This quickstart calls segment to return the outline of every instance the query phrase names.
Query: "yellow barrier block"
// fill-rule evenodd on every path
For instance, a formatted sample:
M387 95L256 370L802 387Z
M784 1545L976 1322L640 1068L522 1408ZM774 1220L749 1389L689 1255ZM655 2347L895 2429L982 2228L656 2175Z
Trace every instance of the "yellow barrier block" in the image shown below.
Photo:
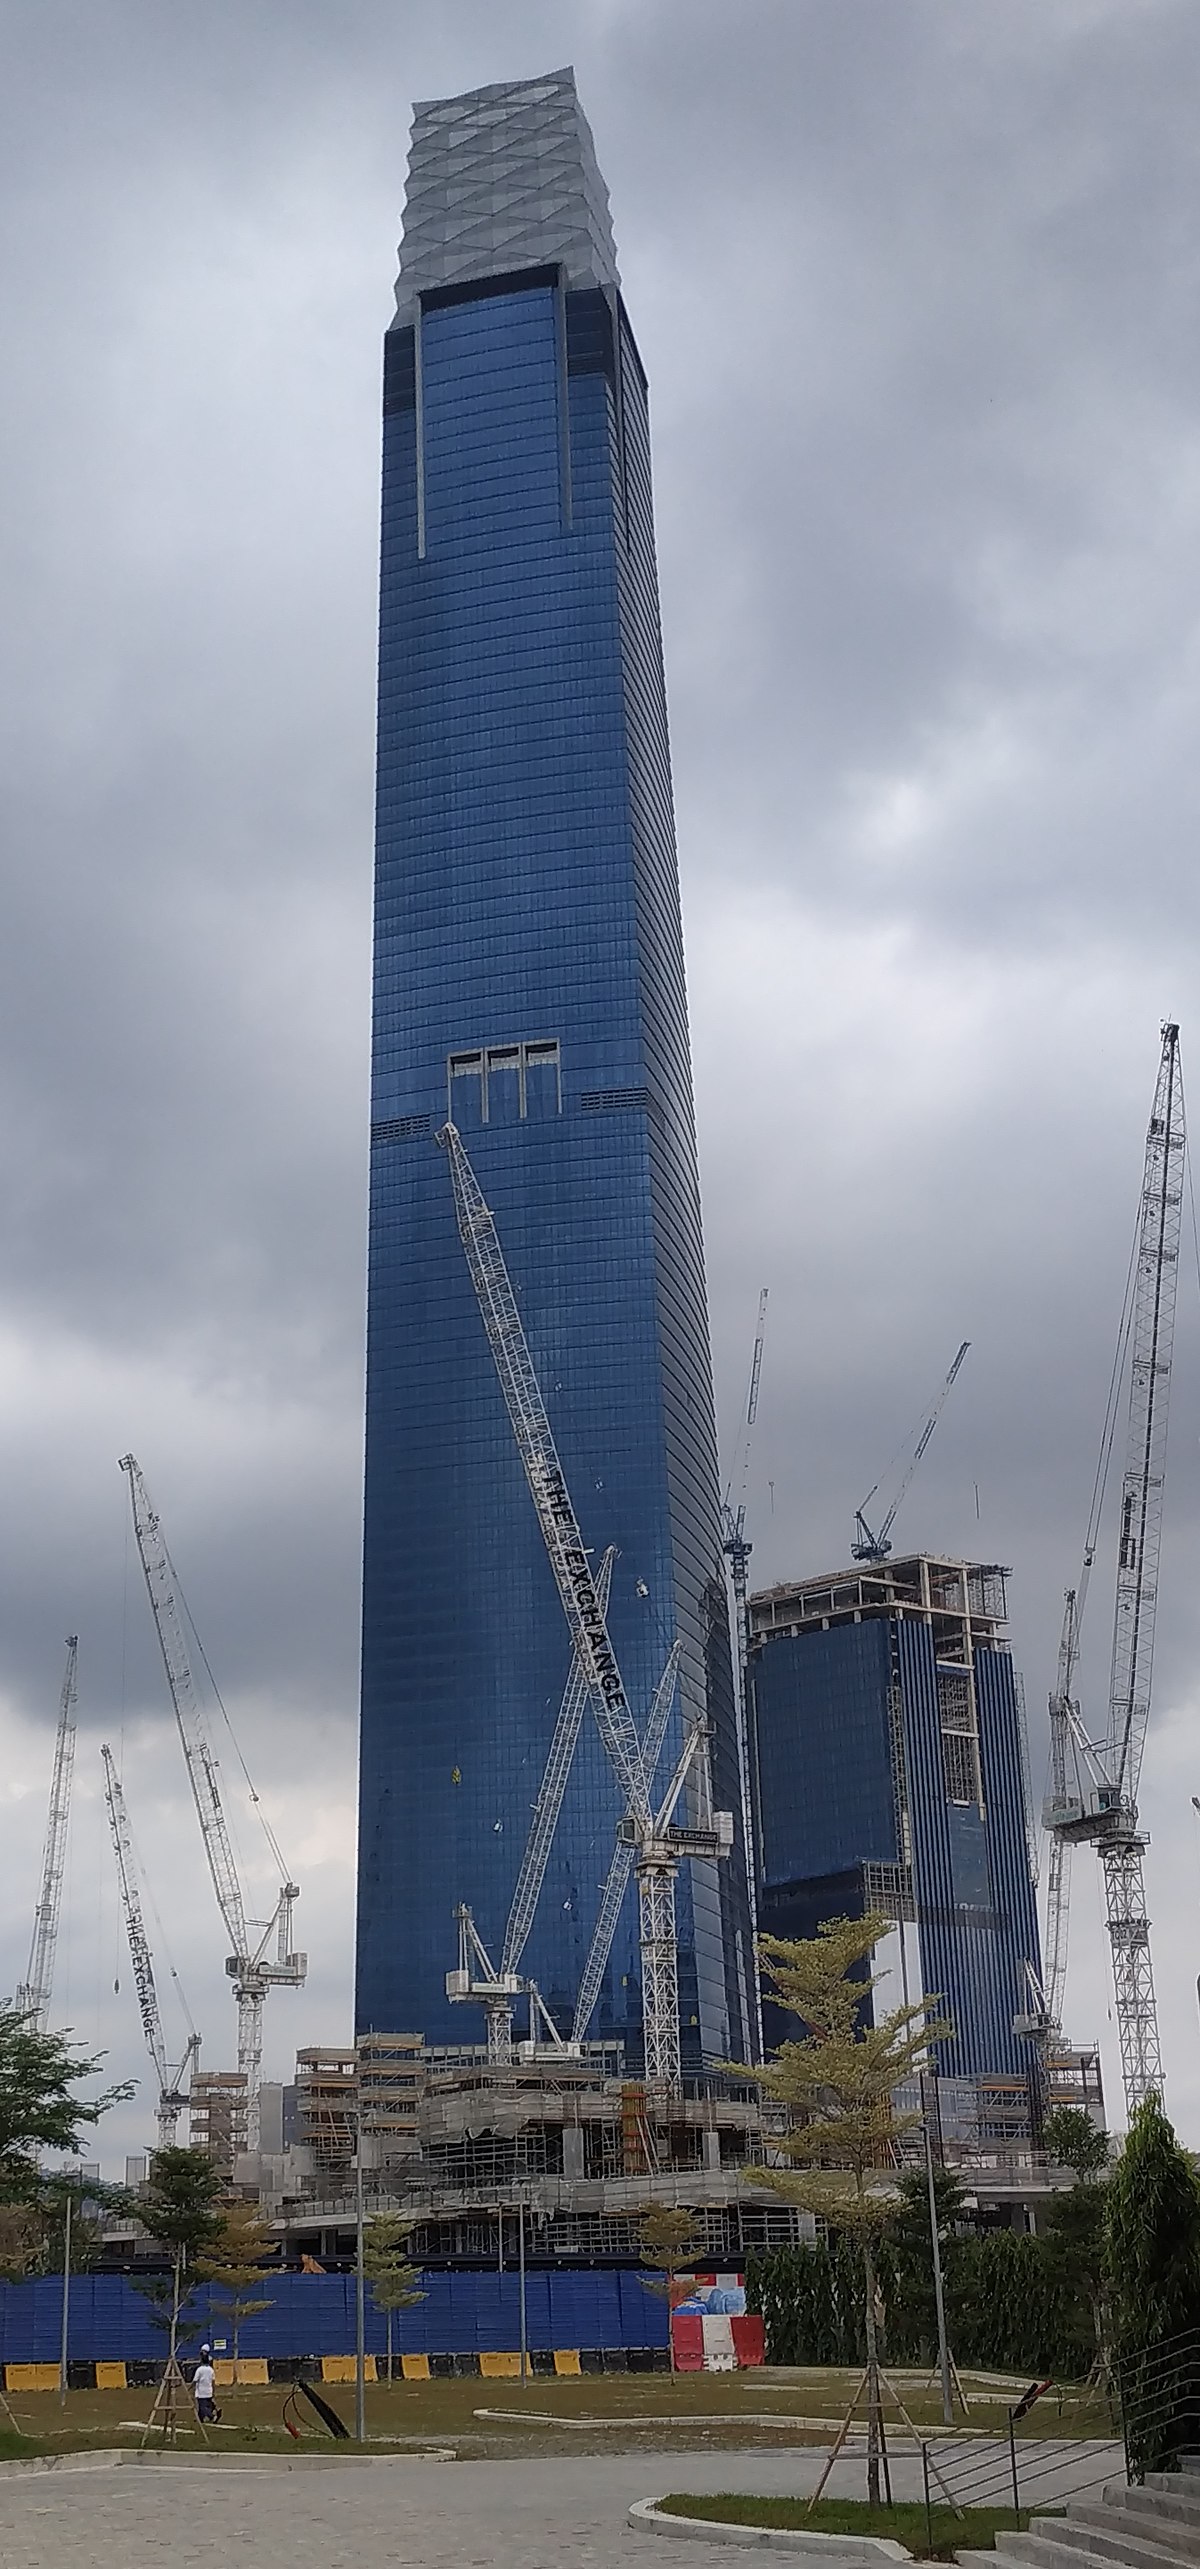
M430 2376L430 2366L428 2354L403 2354L401 2358L402 2378L406 2380L428 2380Z
M518 2353L498 2352L486 2352L479 2355L480 2374L485 2378L511 2378L520 2376L520 2357Z
M125 2361L102 2361L98 2360L96 2364L96 2390L124 2390L128 2387Z
M269 2386L269 2367L267 2358L238 2358L234 2370L236 2382L242 2386ZM374 2359L368 2358L368 2378L372 2377L369 2369Z
M5 2367L5 2384L8 2392L34 2392L53 2391L59 2388L59 2365L44 2363L8 2363Z
M352 2356L326 2356L321 2359L323 2381L328 2384L353 2384L356 2378L356 2358ZM364 2362L364 2379L374 2383L377 2377L376 2360L373 2355L366 2355Z
M224 2358L213 2358L214 2386L219 2389L226 2389L232 2387L235 2379L234 2365L232 2359Z
M581 2373L581 2362L579 2350L554 2350L554 2367L556 2375L563 2377L579 2377Z

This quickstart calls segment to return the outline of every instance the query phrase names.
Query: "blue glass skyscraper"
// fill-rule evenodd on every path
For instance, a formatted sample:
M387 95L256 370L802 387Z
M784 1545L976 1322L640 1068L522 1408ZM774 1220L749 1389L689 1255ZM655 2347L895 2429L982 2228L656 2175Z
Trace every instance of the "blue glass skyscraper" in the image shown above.
M677 1633L683 1645L680 1703L659 1772L670 1773L685 1717L707 1709L714 1801L739 1815L733 1859L684 1867L678 1889L684 2060L723 2059L749 2042L749 1916L718 1485L652 510L646 378L620 294L608 202L570 71L421 106L415 112L395 323L386 336L357 1984L359 2029L418 2029L435 2041L479 2039L481 2028L444 1997L460 1901L496 1953L570 1661L568 1636L457 1236L447 1165L433 1138L448 1113L463 1134L501 1238L582 1531L594 1559L616 1546L609 1626L635 1709L644 1713ZM621 1804L592 1722L584 1728L525 1964L561 2023L569 2023ZM638 2040L636 1919L629 1902L592 2028Z
M937 1994L955 2031L938 2049L938 2065L947 2079L1028 2078L1034 2066L1030 2043L1014 2029L1031 2005L1027 1965L1041 1981L1040 1943L1030 1856L1030 1817L1018 1692L1005 1629L1006 1573L999 1567L919 1555L854 1566L843 1573L766 1590L750 1599L750 1652L759 1825L759 1904L764 1929L782 1937L813 1936L824 1918L875 1911L909 1923L914 1986Z

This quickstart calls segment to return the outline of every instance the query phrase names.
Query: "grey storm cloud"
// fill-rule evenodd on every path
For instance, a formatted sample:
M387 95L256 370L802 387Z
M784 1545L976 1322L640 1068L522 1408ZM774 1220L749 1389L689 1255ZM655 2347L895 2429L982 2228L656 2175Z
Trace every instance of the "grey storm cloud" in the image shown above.
M573 61L610 189L626 294L652 382L659 534L718 1393L732 1451L760 1282L772 1293L751 1506L755 1575L778 1578L844 1558L854 1509L967 1335L973 1349L905 1509L902 1538L1012 1562L1013 1641L1028 1681L1036 1787L1062 1590L1075 1571L1133 1220L1161 1015L1188 1017L1197 966L1195 693L1200 479L1195 118L1200 22L1185 0L528 0L421 10L407 0L214 0L193 13L140 0L8 0L0 112L3 368L0 384L0 1194L0 1422L7 1498L0 1555L0 1981L22 1968L64 1631L80 1629L84 1733L61 1997L121 2070L140 2066L95 1782L99 1736L123 1738L134 1823L211 2061L232 2048L220 1944L127 1540L117 1454L139 1452L239 1733L303 1888L310 1991L272 2001L268 2069L283 2072L294 2040L341 2040L350 2010L380 340L389 315L411 100ZM1200 2139L1196 2006L1198 1614L1200 1299L1184 1263L1154 1726L1143 1788L1172 2104ZM1068 2019L1111 2052L1094 1880L1081 1860ZM1094 1716L1104 1694L1108 1570L1100 1560L1084 1669ZM113 2137L145 2140L144 2099Z

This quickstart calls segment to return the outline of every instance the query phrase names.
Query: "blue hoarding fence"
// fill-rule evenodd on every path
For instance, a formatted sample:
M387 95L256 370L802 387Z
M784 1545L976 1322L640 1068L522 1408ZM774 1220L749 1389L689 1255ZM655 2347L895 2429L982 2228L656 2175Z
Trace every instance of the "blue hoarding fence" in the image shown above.
M533 2270L527 2276L527 2324L530 2352L667 2348L667 2308L635 2271L557 2272ZM517 2349L520 2341L519 2279L515 2272L429 2272L420 2279L425 2300L393 2315L392 2341L395 2354L471 2356ZM238 2334L241 2357L298 2358L350 2354L355 2345L355 2285L353 2273L262 2273L260 2295L270 2306L242 2320ZM158 2311L128 2276L99 2273L71 2278L68 2357L72 2363L161 2360L166 2348ZM63 2287L56 2277L0 2285L0 2363L58 2363ZM186 2352L205 2338L232 2341L232 2323L219 2287L197 2286L185 2306ZM366 2350L378 2356L387 2350L387 2320L367 2296Z

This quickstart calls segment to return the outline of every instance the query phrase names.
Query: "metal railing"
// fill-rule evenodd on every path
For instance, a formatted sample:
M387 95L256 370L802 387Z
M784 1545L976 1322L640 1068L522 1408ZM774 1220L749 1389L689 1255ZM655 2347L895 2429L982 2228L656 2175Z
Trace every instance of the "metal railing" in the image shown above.
M1177 2468L1182 2454L1200 2449L1200 2331L1200 2326L1177 2334L1122 2359L1118 2379L1127 2479L1141 2483L1149 2471Z

